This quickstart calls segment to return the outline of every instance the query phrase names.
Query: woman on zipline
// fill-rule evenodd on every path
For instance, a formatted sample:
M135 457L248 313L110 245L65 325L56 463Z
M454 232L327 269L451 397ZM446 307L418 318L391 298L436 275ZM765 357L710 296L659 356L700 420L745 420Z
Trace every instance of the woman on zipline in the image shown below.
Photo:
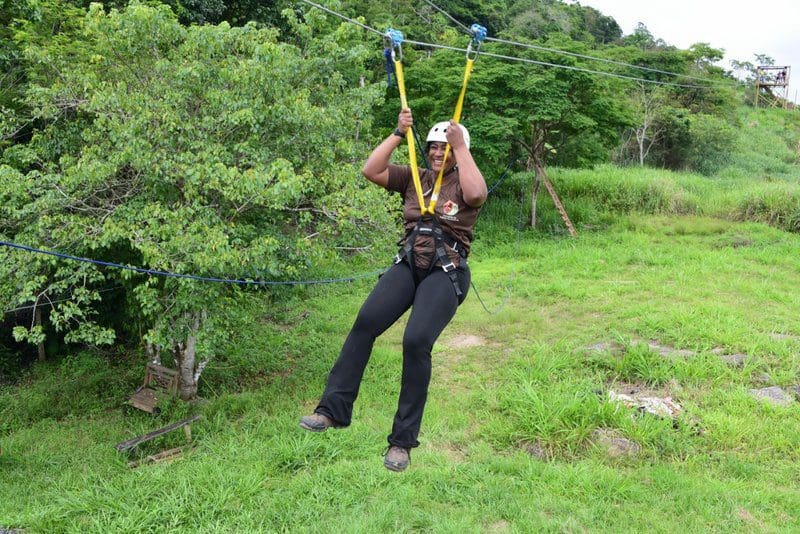
M413 124L412 110L405 108L399 113L397 127L370 155L361 171L368 180L388 190L402 194L405 237L394 264L379 280L361 308L338 358L329 375L324 393L313 414L301 418L300 427L316 432L349 426L360 383L376 338L397 321L406 310L412 308L403 337L403 363L400 396L384 464L389 470L402 471L409 465L410 449L416 447L431 375L431 351L434 343L465 298L470 284L470 273L466 260L479 211L488 194L484 179L470 152L470 139L466 128L452 121L436 123L426 137L426 151L431 170L420 169L418 185L410 167L390 164L391 154L400 144ZM441 189L434 184L441 174ZM431 195L428 206L421 205ZM451 149L445 158L447 143Z

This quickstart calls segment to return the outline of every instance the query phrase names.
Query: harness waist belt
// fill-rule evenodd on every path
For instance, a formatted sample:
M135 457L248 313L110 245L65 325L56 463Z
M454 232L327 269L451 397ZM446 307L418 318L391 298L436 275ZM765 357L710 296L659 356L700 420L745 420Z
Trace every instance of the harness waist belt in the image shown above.
M432 237L434 241L435 259L432 258L428 272L432 272L436 260L440 261L442 269L449 275L458 297L463 295L455 272L456 266L450 259L445 248L445 244L455 251L465 260L468 254L466 249L462 243L449 234L443 231L439 222L434 218L426 218L418 221L414 228L404 239L405 241L396 255L394 263L399 263L406 259L414 277L414 281L418 283L416 274L413 250L417 236L424 235Z

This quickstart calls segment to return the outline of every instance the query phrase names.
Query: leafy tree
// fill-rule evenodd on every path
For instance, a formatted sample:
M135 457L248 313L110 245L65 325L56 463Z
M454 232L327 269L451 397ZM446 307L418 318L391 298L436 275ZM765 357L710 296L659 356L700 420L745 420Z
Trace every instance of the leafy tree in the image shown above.
M0 174L3 214L9 218L0 233L15 241L158 270L215 277L289 279L309 277L314 264L332 255L321 238L362 247L385 243L385 226L395 224L383 194L357 178L357 165L374 140L363 136L371 127L370 108L381 97L380 86L360 85L366 60L373 51L361 45L361 31L345 24L315 47L328 52L323 56L305 55L301 48L277 42L276 31L249 26L181 26L169 8L132 3L125 11L107 13L94 4L82 21L83 41L30 41L27 46L35 67L27 103L45 123L29 144L6 152ZM226 336L225 309L239 290L234 286L143 275L15 252L0 259L0 271L9 281L3 287L15 303L52 300L50 319L69 342L111 343L116 335L96 313L101 288L117 283L125 289L129 321L142 328L154 354L171 354L181 373L181 397L190 398L220 336ZM18 330L18 337L39 342L42 329ZM305 23L294 20L295 30L302 33Z
M639 166L644 166L651 149L659 143L664 132L665 124L657 122L659 114L666 104L667 100L667 92L661 87L639 82L630 93L630 97L633 104L635 124L625 130L621 143L617 150L616 161L624 164L635 160Z
M616 20L609 16L604 15L599 11L589 6L582 6L576 5L580 18L580 27L584 28L594 39L597 43L604 44L612 43L618 41L622 38L623 33Z
M644 23L639 22L631 35L625 36L622 40L623 44L636 47L645 50L650 50L667 47L666 43L661 39L654 36L649 30Z
M774 58L765 54L754 54L755 59L758 66L774 66L775 62Z
M733 69L734 75L739 81L751 82L754 80L756 72L756 68L753 63L746 61L731 60L730 63Z

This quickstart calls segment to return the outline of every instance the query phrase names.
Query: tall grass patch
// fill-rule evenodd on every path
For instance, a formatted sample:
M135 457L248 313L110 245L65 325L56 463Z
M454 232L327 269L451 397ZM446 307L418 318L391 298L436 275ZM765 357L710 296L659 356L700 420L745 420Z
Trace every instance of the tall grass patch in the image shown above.
M733 176L722 173L714 177L644 168L624 168L604 164L593 169L551 169L552 179L568 213L574 214L581 225L588 226L605 223L602 214L625 215L632 214L701 215L737 221L752 221L766 223L781 229L796 232L800 231L800 167L792 167L793 174L783 180ZM558 220L549 200L542 202L544 220Z

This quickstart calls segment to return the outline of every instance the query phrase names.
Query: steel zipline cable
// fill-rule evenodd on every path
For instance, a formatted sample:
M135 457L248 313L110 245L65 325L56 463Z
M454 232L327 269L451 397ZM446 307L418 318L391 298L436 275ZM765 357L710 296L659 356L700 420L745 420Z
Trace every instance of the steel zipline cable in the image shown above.
M729 85L729 82L718 80L712 80L705 78L647 67L599 57L583 54L516 41L505 39L491 37L487 36L484 40L515 46L548 52L620 66L644 71L662 74L714 84L722 84ZM442 9L429 0L423 0L429 5L452 21L469 34L471 32L470 28Z
M553 63L488 52L481 50L480 55L505 60L516 61L548 67L575 71L650 84L665 86L670 86L695 89L709 89L710 85L699 85L653 80L603 71ZM310 0L300 0L310 5L383 37L385 33ZM467 49L406 39L403 42L425 48L451 50L461 52L467 52ZM710 80L700 79L708 83L716 83ZM492 41L496 39L486 37L486 41Z

